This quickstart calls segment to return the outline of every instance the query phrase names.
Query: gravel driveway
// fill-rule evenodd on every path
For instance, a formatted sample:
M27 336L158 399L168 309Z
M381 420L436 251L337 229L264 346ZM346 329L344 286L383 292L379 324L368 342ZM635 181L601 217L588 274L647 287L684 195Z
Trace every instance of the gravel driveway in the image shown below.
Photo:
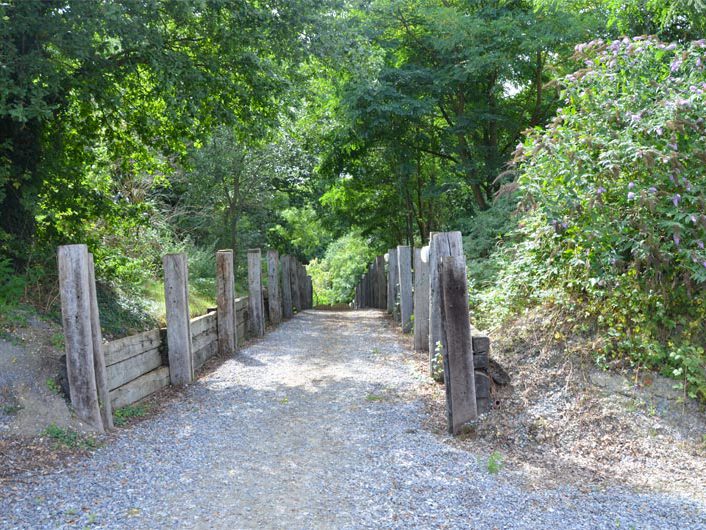
M706 507L687 500L655 494L645 495L619 490L583 492L572 487L536 493L524 490L515 472L504 469L492 476L485 467L487 455L474 455L447 445L447 440L424 430L425 407L415 392L421 381L408 362L412 356L400 344L378 310L350 312L308 311L287 322L201 379L163 413L122 432L115 441L97 451L93 457L51 476L22 479L0 491L0 528L254 528L665 528L706 528Z

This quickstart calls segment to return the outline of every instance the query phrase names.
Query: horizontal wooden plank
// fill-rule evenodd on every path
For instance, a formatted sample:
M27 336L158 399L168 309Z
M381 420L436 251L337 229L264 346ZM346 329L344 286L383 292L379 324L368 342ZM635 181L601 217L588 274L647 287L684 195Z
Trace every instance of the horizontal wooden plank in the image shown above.
M236 311L241 311L247 308L248 304L248 298L250 297L243 297L239 298L235 298L235 307Z
M191 319L191 331L192 337L195 337L210 330L216 331L217 327L217 318L215 313L210 313L205 315L204 315Z
M209 333L205 333L195 337L192 340L192 351L196 351L213 342L217 342L218 338L217 333L213 332Z
M208 359L218 354L218 345L217 341L215 342L211 342L207 344L203 347L197 350L194 350L194 365L195 369L199 369Z
M170 381L169 367L159 367L124 385L109 392L112 406L114 410L136 402L169 385Z
M108 386L110 391L125 384L162 365L162 359L158 348L155 348L129 358L119 363L111 365L106 368L107 372Z
M158 347L161 343L160 329L154 329L143 333L122 338L108 343L104 345L104 353L106 366L121 362L129 358L147 351Z

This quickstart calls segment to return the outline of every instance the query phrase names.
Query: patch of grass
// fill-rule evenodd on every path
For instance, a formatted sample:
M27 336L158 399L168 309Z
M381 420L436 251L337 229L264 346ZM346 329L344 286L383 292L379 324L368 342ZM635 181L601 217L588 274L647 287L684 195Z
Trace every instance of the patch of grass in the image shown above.
M61 387L55 378L50 377L46 381L46 385L49 390L53 393L57 395L61 395L62 391Z
M63 350L65 346L64 335L62 332L57 332L51 335L51 344L55 350Z
M376 402L383 401L384 399L384 397L379 395L373 394L369 394L366 396L366 400L370 402Z
M499 473L502 468L504 464L502 456L498 451L494 451L488 458L486 466L489 473L494 474Z
M279 403L285 405L289 403L289 400L287 396L286 396L279 400Z
M70 449L94 449L98 447L97 441L92 437L87 435L83 435L71 429L65 429L53 424L52 424L44 430L42 434L54 440L56 447L62 447Z
M120 427L125 425L133 418L143 417L149 413L149 407L143 404L141 405L128 405L115 410L113 414L113 421L114 425Z

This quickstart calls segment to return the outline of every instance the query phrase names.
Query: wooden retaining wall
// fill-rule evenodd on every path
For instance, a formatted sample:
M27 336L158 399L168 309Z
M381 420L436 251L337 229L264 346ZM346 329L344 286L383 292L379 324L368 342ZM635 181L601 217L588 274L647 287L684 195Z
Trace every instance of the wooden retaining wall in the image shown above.
M110 400L114 410L139 401L171 383L168 363L166 329L154 329L145 332L112 341L104 345L104 351ZM198 369L210 358L218 354L218 342L217 313L215 311L190 320L194 369ZM246 337L248 296L235 299L237 331L237 337Z

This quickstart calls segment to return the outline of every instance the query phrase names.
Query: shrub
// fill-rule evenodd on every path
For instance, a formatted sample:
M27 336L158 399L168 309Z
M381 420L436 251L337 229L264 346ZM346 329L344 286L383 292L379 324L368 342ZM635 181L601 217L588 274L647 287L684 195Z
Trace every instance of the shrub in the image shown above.
M519 226L529 243L525 253L529 268L540 287L557 286L584 303L610 339L602 355L627 358L638 364L652 367L685 381L691 395L706 398L706 360L703 347L706 312L706 180L703 169L706 162L706 84L705 80L706 42L700 41L682 46L639 37L609 42L598 40L577 47L576 58L584 61L585 68L565 78L565 106L546 129L532 131L516 153L521 175L519 181L525 215Z

